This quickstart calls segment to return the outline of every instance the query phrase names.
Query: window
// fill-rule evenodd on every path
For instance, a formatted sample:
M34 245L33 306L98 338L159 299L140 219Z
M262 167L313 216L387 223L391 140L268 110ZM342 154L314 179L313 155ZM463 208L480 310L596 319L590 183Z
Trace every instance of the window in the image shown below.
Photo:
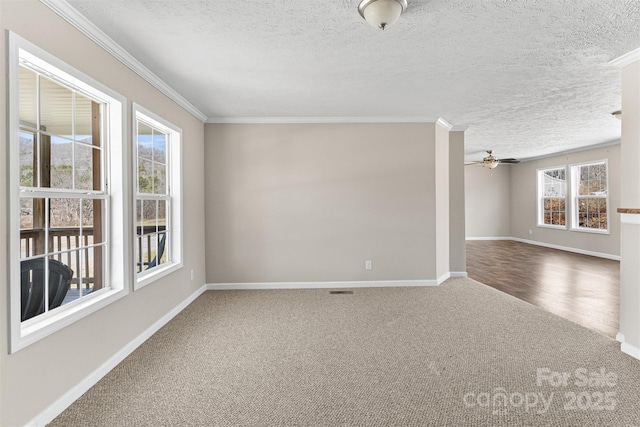
M566 228L566 192L567 188L566 181L566 171L565 167L559 167L555 168L538 170L538 226L544 226Z
M571 165L573 203L572 216L572 229L580 231L603 232L608 232L608 192L607 161L600 161L592 163L576 165Z
M125 294L126 272L124 261L118 254L126 253L124 214L127 200L123 197L122 148L123 99L117 94L14 34L10 34L9 73L10 152L8 158L9 184L10 258L9 263L10 289L11 351L15 351L92 312Z
M134 103L134 156L135 160L134 177L135 209L135 266L138 278L136 285L137 289L182 266L181 261L181 163L181 130Z

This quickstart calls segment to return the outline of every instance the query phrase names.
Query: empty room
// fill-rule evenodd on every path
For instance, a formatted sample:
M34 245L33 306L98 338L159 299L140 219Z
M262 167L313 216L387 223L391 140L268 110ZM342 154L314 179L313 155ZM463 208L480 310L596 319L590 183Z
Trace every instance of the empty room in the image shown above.
M0 126L3 136L0 229L0 301L4 322L0 334L0 426L604 426L640 426L640 105L640 4L633 1L376 0L292 1L0 0L1 47Z

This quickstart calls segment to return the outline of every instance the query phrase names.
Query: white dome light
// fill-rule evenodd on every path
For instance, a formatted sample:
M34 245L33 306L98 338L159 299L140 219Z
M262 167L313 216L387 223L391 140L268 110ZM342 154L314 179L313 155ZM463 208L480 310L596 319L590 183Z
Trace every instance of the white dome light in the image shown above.
M358 7L359 12L361 15L369 24L382 30L396 22L404 10L407 6L406 0L362 0Z

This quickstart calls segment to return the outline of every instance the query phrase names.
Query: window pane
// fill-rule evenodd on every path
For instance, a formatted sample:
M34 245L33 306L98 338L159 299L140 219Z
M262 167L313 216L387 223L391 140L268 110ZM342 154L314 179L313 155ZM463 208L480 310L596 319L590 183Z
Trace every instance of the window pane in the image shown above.
M153 161L161 163L166 164L167 135L166 134L155 131L153 138Z
M138 122L137 144L138 156L145 159L152 160L153 156L153 143L152 139L153 135L153 129L142 122Z
M155 234L144 235L142 242L142 246L143 262L142 269L143 271L149 268L149 265L155 256L157 248L157 240Z
M81 142L91 145L92 143L92 125L93 121L92 106L92 101L78 93L75 93L75 140Z
M73 149L71 141L53 135L50 139L50 155L51 173L50 184L46 186L46 180L43 175L43 187L62 188L69 189L73 189ZM48 135L42 135L43 141L47 139Z
M544 177L543 189L545 197L562 196L562 197L566 196L566 191L565 168L557 169L544 171L543 179Z
M158 233L156 237L157 239L157 252L155 256L157 260L157 265L165 263L167 259L167 250L166 250L168 234L166 233Z
M73 92L46 78L41 75L40 80L40 129L51 134L62 135L70 137L73 135L72 118L72 104Z
M82 202L82 224L83 246L101 243L104 242L102 230L100 227L100 221L95 221L101 219L103 210L103 200L97 199L93 200L84 199Z
M143 203L144 230L144 234L153 233L157 232L157 212L156 201L150 200L144 200Z
M21 198L20 201L20 229L22 230L33 229L33 199L29 198Z
M45 309L44 303L45 291L45 257L21 261L21 320L24 321L43 313Z
M81 250L75 250L61 255L61 259L59 261L69 268L73 273L69 286L69 288L65 297L62 305L72 302L80 298L80 277L82 273L81 267L83 263L81 257Z
M151 161L143 159L138 159L138 193L153 193L153 165Z
M50 226L53 228L67 227L80 228L80 200L72 198L52 198L50 202L51 206L50 219Z
M50 225L49 252L58 252L80 247L82 243L80 235L80 199L54 198L50 200Z
M82 144L74 143L75 189L90 190L94 189L93 170L93 155L95 150L89 146L84 145Z
M153 163L154 171L154 193L159 194L166 194L167 190L166 183L167 176L166 175L166 166L158 163Z
M42 219L38 220L34 218L35 212L44 212L44 199L20 198L20 258L23 259L37 255L41 255L45 253L45 234L42 226L38 225ZM36 226L34 226L34 220Z
M143 218L142 201L140 200L136 200L136 226L138 236L143 234Z
M20 66L19 69L19 118L21 126L28 126L36 131L37 127L37 75L32 71Z
M166 230L167 224L167 203L165 200L162 200L158 201L157 219L158 225L158 230L161 231Z
M19 139L20 185L30 187L35 186L34 179L35 178L34 171L34 159L35 137L33 133L27 132L20 132Z

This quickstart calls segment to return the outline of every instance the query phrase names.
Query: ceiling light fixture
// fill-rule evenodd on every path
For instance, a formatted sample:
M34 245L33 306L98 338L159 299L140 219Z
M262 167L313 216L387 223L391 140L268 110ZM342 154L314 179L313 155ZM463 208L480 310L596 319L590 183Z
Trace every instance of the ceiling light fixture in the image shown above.
M362 0L358 6L358 10L360 14L369 24L382 30L396 22L407 6L407 0Z
M616 119L621 120L622 118L622 112L623 111L619 110L612 113L611 113Z

